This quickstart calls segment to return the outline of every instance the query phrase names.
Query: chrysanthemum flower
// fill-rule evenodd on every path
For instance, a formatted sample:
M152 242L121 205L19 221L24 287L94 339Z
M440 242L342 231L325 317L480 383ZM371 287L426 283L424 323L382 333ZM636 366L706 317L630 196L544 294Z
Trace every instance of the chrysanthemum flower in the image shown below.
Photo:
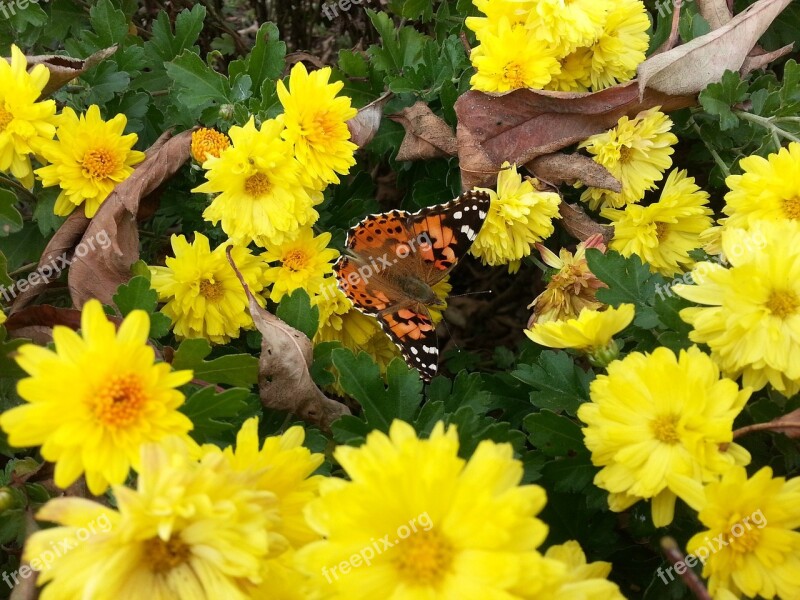
M222 344L238 337L242 328L253 328L253 321L247 310L248 302L244 290L226 256L226 242L211 251L208 238L196 231L193 242L189 243L183 235L173 235L171 241L174 258L166 258L165 267L151 266L151 287L159 294L159 300L166 303L162 310L172 321L177 338L205 338L214 343ZM258 293L267 285L266 271L267 266L263 259L252 255L249 249L235 245L231 252L232 258L254 296L259 299Z
M522 581L524 572L536 587L525 591L532 595L553 576L553 567L544 568L545 559L535 551L547 535L547 526L535 517L546 502L544 490L536 485L520 485L523 470L510 445L483 441L468 462L458 457L458 439L455 429L436 424L429 440L419 440L412 426L395 420L388 435L374 430L360 448L339 446L334 453L350 480L328 479L322 482L320 499L310 503L306 515L311 526L326 539L309 544L298 553L299 564L319 583L329 599L420 598L516 598L515 589ZM361 562L346 570L339 567L364 548L373 550L369 563ZM376 542L385 539L390 546Z
M55 351L31 344L22 346L18 351L17 363L30 375L18 383L18 393L27 402L0 415L0 426L9 434L9 444L18 447L41 446L42 457L55 464L55 484L65 489L84 472L89 489L95 495L102 494L109 485L124 482L131 468L140 471L140 447L147 442L156 442L170 435L188 436L193 423L176 409L184 402L184 395L176 389L191 379L191 371L172 372L168 363L155 363L154 351L147 343L150 325L147 313L137 310L131 312L117 330L107 318L99 301L91 299L83 308L81 324L82 336L64 326L56 326L53 331Z
M567 55L580 47L590 46L596 42L605 25L607 14L614 3L607 0L540 0L535 2L526 22L526 26L534 37L546 41L548 46L558 48L561 56Z
M677 143L677 137L670 132L672 121L656 107L640 113L633 119L622 117L614 128L604 133L594 135L580 144L579 148L586 148L595 161L608 169L622 184L622 192L618 193L598 188L589 187L582 193L581 200L588 202L592 210L602 207L620 208L627 204L640 202L646 191L655 189L655 183L663 178L663 173L672 166L673 145Z
M726 180L726 184L730 190L725 196L726 204L723 210L729 217L726 221L726 227L747 229L757 220L800 220L800 143L792 142L787 148L783 148L765 158L756 155L743 158L740 162L740 167L743 171L743 175L731 175Z
M625 600L616 584L606 579L611 570L611 563L599 561L588 564L585 554L579 544L572 539L563 544L551 546L545 553L545 558L558 562L566 566L562 576L557 578L543 590L535 594L535 600Z
M691 301L705 306L682 309L680 317L694 327L689 339L709 345L712 357L729 377L736 378L743 374L743 385L759 391L769 383L788 398L800 391L800 246L788 241L800 239L800 221L759 221L748 230L725 228L722 239L723 254L732 265L727 269L715 262L699 262L692 271L692 278L697 285L673 285L674 292Z
M250 600L250 591L262 580L263 562L276 542L271 525L277 517L277 506L274 494L253 487L254 474L233 471L222 454L208 454L198 461L185 445L172 441L163 445L150 444L143 447L140 472L136 491L120 485L113 488L118 510L78 498L54 498L39 511L36 518L55 522L61 526L35 533L26 543L26 558L40 557L63 540L70 540L72 547L43 569L38 580L39 585L47 584L41 595L42 600L59 600L69 598L94 598L98 600L148 597L154 599L177 598ZM82 536L91 526L98 532ZM109 527L97 528L101 523L108 523Z
M796 598L800 588L800 476L787 481L784 477L773 477L772 468L764 467L748 479L746 471L742 466L727 471L720 481L710 483L703 487L695 481L686 481L682 496L698 513L698 519L708 528L692 536L687 545L687 551L703 562L703 576L707 578L709 591L715 599L732 600L745 596L749 598Z
M55 215L67 216L83 203L86 216L90 218L94 216L101 205L117 185L128 178L133 172L133 167L144 160L145 153L131 149L139 139L135 133L122 135L128 120L124 114L118 114L108 121L102 120L98 105L91 105L86 113L79 116L67 106L57 118L57 141L51 140L43 143L41 153L50 164L36 170L36 174L42 181L44 187L60 186L61 190L54 207Z
M471 56L472 63L476 70L470 81L473 89L485 92L505 92L516 89L525 88L541 89L549 83L553 76L559 72L560 67L555 50L549 47L544 41L535 39L523 25L512 25L504 17L499 23L496 31L483 31L480 45L473 49Z
M49 79L50 74L46 66L41 64L35 66L28 73L26 58L17 46L11 44L11 63L0 57L0 172L9 173L20 181L26 188L33 188L34 176L30 158L32 154L40 155L40 146L42 142L52 139L55 134L54 118L56 111L56 104L54 100L37 101Z
M593 91L597 91L631 79L635 76L638 65L644 61L649 44L649 37L647 32L650 27L650 21L646 7L641 0L613 0L610 4L611 8L608 13L603 30L598 39L590 48L592 60L591 79Z
M516 167L510 166L506 161L498 175L497 190L481 189L489 194L491 198L490 209L481 229L471 248L471 254L480 258L484 264L495 266L510 264L511 272L520 266L518 261L530 254L532 245L550 236L554 230L553 219L559 216L560 196L555 193L538 191L535 187L535 180L523 180Z
M190 149L193 159L202 165L206 161L208 157L219 157L222 151L230 146L230 140L227 135L214 129L206 128L201 128L192 133Z
M614 250L627 257L636 254L650 266L651 271L670 277L695 263L688 252L702 247L701 234L712 226L713 211L708 207L709 194L694 184L694 178L688 177L685 170L673 170L667 178L659 201L645 207L629 203L623 210L604 208L600 214L614 224L614 236L609 245Z
M555 75L545 89L566 92L588 92L591 85L591 73L592 59L591 54L587 48L579 48L560 60L561 69L559 73Z
M280 263L267 269L266 281L272 285L270 299L278 303L282 297L299 288L305 289L310 296L320 293L325 283L333 284L333 261L339 256L339 252L327 247L332 235L326 232L315 237L311 226L302 229L295 239L281 244L267 244L262 258L270 263Z
M207 182L192 190L196 192L219 193L203 213L204 218L215 225L220 221L223 230L236 243L245 246L252 242L262 246L268 243L278 244L295 236L300 228L316 221L318 214L312 207L322 201L322 195L303 186L304 176L290 144L280 138L284 127L279 120L267 120L257 130L252 116L244 127L233 126L228 132L233 145L222 151L219 158L211 157L204 163Z
M604 304L596 300L596 291L607 286L592 273L585 258L586 250L592 248L605 252L606 248L601 234L595 234L577 246L574 255L565 248L561 249L558 256L541 244L535 244L546 265L558 270L547 283L545 289L528 307L534 310L527 327L532 327L534 323L542 323L550 321L563 321L576 318L585 309L596 310L601 308Z
M339 184L338 174L348 174L352 166L356 164L354 153L358 147L350 141L351 135L346 121L356 116L357 110L351 106L351 98L337 95L345 85L342 81L330 83L331 69L327 67L308 73L302 62L297 62L291 70L288 91L282 81L277 82L277 93L284 110L283 121L285 128L282 137L293 145L295 155L305 172L317 183L314 187L321 189L332 183Z
M719 369L709 357L694 346L677 356L670 350L661 346L651 354L635 352L609 365L607 374L599 375L590 386L591 402L582 404L577 415L588 426L583 429L586 446L591 451L593 464L603 467L593 480L597 486L610 492L609 504L612 511L622 511L642 499L652 499L652 519L657 528L668 525L673 519L677 488L674 480L679 475L701 482L714 481L735 465L745 465L751 460L746 450L733 442L733 421L743 408L750 394L750 389L740 390L734 381L720 377Z
M476 34L477 39L481 40L484 32L496 30L497 26L504 17L510 25L525 24L535 0L473 0L473 5L486 16L478 17L471 16L466 18L465 25Z

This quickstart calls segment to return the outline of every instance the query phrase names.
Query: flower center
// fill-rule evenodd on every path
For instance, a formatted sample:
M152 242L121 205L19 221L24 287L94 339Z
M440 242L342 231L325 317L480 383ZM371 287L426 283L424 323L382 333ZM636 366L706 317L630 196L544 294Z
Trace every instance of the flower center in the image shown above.
M680 440L677 430L678 417L675 415L663 415L658 417L651 422L651 429L656 439L665 444L672 445L677 444Z
M796 220L800 220L800 196L795 196L795 197L783 200L782 205L783 211L788 219Z
M97 390L91 400L94 413L96 418L105 425L113 427L129 425L139 417L147 400L147 396L143 390L140 378L134 374L112 376L108 379L104 386Z
M503 70L503 76L505 80L511 87L518 88L525 87L523 73L522 64L515 62L506 64Z
M222 299L224 295L224 287L221 281L214 281L206 279L200 282L200 294L208 300L212 302L216 302Z
M658 242L663 242L669 231L667 223L659 222L656 225L656 234Z
M248 195L258 197L267 194L271 189L271 185L268 177L262 173L257 173L247 178L245 182L245 190Z
M168 541L164 541L159 537L148 539L145 543L144 557L150 564L153 571L157 573L166 573L186 562L191 553L189 546L184 543L179 537L171 537Z
M775 316L779 318L784 319L795 314L800 306L800 301L797 296L793 291L782 291L772 290L766 304L767 309Z
M105 179L117 169L117 161L112 151L103 148L91 150L84 155L82 162L82 170L85 177L96 179Z
M7 127L14 117L12 113L6 109L5 102L0 103L0 131L3 131Z
M439 582L452 565L454 550L451 544L434 529L426 531L419 531L401 542L397 547L397 555L394 559L395 566L399 574L408 581L418 585L429 585Z
M757 548L760 538L760 529L754 526L737 515L734 515L730 520L730 524L724 538L728 543L730 549L737 553L743 554L752 552Z
M292 250L284 257L282 262L284 267L296 272L302 270L307 267L308 262L308 258L306 254L300 250Z
M621 145L619 149L619 162L623 164L629 162L632 152L632 148L626 145Z

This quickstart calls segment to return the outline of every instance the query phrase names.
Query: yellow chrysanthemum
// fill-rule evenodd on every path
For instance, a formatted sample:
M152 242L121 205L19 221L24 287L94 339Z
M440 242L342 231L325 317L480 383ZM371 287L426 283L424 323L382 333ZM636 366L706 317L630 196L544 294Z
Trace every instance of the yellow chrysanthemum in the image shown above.
M221 152L219 158L211 157L204 163L206 182L192 190L196 192L219 193L203 213L204 218L215 225L220 221L223 230L235 243L247 246L251 241L263 246L269 243L278 244L295 236L301 227L313 224L319 216L312 206L322 201L322 195L303 186L304 176L290 144L280 138L284 127L279 120L267 120L257 130L252 116L244 127L233 126L228 133L233 144Z
M747 229L758 220L800 220L800 143L793 142L786 148L781 148L778 153L772 153L766 158L754 155L742 159L739 164L743 171L743 175L731 175L726 180L726 184L730 190L725 196L726 204L723 210L729 217L726 221L726 227Z
M606 248L601 234L595 234L579 244L574 254L563 247L557 256L541 244L536 245L546 265L558 270L547 283L545 289L528 307L534 309L528 324L529 329L535 323L542 323L552 321L564 321L577 318L584 309L597 310L604 305L595 298L597 290L607 286L592 273L585 258L586 250L593 248L605 252Z
M485 31L493 32L504 17L511 25L524 24L534 4L534 0L473 0L473 5L486 16L480 17L471 16L466 18L465 25L476 34L477 39L481 40Z
M158 441L170 435L186 436L192 428L192 422L176 409L185 401L183 394L175 389L191 380L191 371L172 372L167 363L155 364L155 352L147 343L150 325L147 313L137 310L130 313L117 330L107 318L99 301L91 299L83 308L81 324L82 337L67 327L56 326L53 331L55 351L31 344L22 346L18 351L17 363L30 375L18 383L18 393L27 402L0 415L0 426L9 434L9 444L18 447L41 446L41 454L47 460L55 463L55 484L65 489L84 472L89 489L95 495L102 494L110 484L123 483L132 467L139 471L140 448L145 443Z
M610 4L611 8L608 13L603 30L598 39L590 48L592 60L591 76L592 90L597 91L631 79L635 76L638 65L644 61L649 44L649 37L647 33L650 27L650 21L646 7L641 0L613 0Z
M594 135L580 144L579 148L586 148L596 162L604 167L622 183L622 193L590 187L582 193L581 200L588 202L592 210L602 207L620 208L628 204L640 202L646 191L655 189L655 183L663 178L663 173L672 166L673 145L677 143L677 137L670 132L672 121L655 107L640 113L633 119L622 117L614 128L604 133Z
M496 31L485 31L482 36L481 44L473 49L471 56L472 63L476 70L470 81L473 89L486 92L505 92L516 89L525 88L541 89L549 83L553 76L559 72L560 67L555 50L549 47L544 41L535 39L523 25L512 25L504 17L499 23Z
M193 242L189 243L183 235L173 235L171 241L174 257L165 259L166 267L150 266L151 286L158 294L159 300L167 304L160 310L172 320L175 335L179 338L205 338L214 343L223 344L238 337L242 328L248 329L253 327L253 321L247 310L248 302L244 290L226 256L226 249L230 244L224 243L211 251L208 238L196 231ZM254 296L260 301L258 294L267 284L266 272L267 266L263 259L252 255L249 249L234 245L231 254L232 258Z
M614 236L608 247L627 257L636 254L650 266L651 271L670 277L693 265L694 261L688 253L703 246L700 235L712 226L713 211L708 207L709 195L695 184L694 178L688 177L685 170L673 170L667 178L659 201L645 207L632 204L627 205L624 210L606 208L601 211L602 216L611 220L614 226Z
M579 48L560 60L561 70L544 89L567 92L584 92L588 91L591 85L591 75L592 59L590 51L586 48Z
M298 553L299 564L312 576L326 598L351 600L385 598L530 598L565 567L558 562L545 559L535 551L547 535L547 526L535 517L546 502L544 490L537 485L519 485L523 474L522 463L514 459L511 445L482 441L468 462L458 457L458 437L453 426L446 431L442 423L436 424L429 440L419 440L412 426L395 420L388 435L374 430L360 448L340 446L334 453L350 480L329 479L322 482L320 499L308 504L307 520L326 539L309 544ZM514 593L524 578L535 586L525 590L526 595Z
M308 73L302 62L297 62L292 69L289 82L290 90L279 80L277 84L277 93L284 110L283 121L285 128L282 137L293 145L295 155L302 167L315 183L314 187L321 189L332 183L339 184L338 174L348 174L352 166L356 164L354 153L358 147L350 141L351 135L346 122L356 116L357 110L351 106L351 98L337 95L345 85L342 81L330 83L331 69L327 67Z
M299 288L304 289L311 296L320 293L326 283L333 285L333 261L340 255L337 250L326 248L331 238L331 234L326 232L315 237L312 229L308 227L301 230L296 239L278 245L268 244L262 258L270 263L279 263L279 265L270 267L266 274L266 281L272 285L270 299L278 303L284 296Z
M195 161L202 165L209 157L219 157L222 151L229 147L231 143L227 135L214 129L206 128L201 128L192 133L191 142L191 154Z
M550 236L554 230L553 219L558 218L560 199L559 194L548 192L541 192L536 189L536 180L523 180L516 167L510 165L506 162L498 175L497 190L481 189L491 196L491 205L482 227L471 248L471 254L480 258L484 264L495 266L510 264L509 271L519 267L518 261L530 254L532 245Z
M7 318L1 306L0 308L0 326L2 326L5 322L7 319Z
M691 537L686 550L703 563L702 575L708 579L708 589L715 600L734 600L744 596L751 598L797 598L800 590L800 488L800 476L787 481L784 477L773 477L772 468L764 467L748 479L746 471L742 466L727 472L720 481L710 483L704 487L694 481L684 481L685 489L682 496L698 513L698 519L708 528Z
M616 584L606 579L611 570L611 564L603 561L588 563L585 554L579 544L572 539L563 544L552 546L545 553L545 558L561 563L566 566L564 574L535 596L535 600L625 600Z
M46 585L41 594L41 600L63 600L81 598L108 600L131 598L214 600L250 600L252 588L261 582L264 560L280 540L271 530L278 513L275 495L254 486L255 474L235 471L221 453L207 454L198 461L186 445L171 441L163 445L149 444L143 448L137 490L115 485L113 490L118 510L79 498L62 498L51 500L37 513L37 518L58 523L62 526L34 533L26 545L25 556L30 559L42 557L63 540L71 541L71 549L59 556L42 570L37 583ZM97 522L109 524L100 530Z
M591 451L593 464L604 468L595 476L594 484L610 492L609 504L612 511L622 511L641 499L652 499L652 516L654 524L659 527L668 525L673 519L677 489L676 478L682 476L701 482L713 481L735 465L746 465L751 458L745 449L733 443L733 423L750 396L750 389L740 390L734 381L720 377L719 369L709 357L694 346L676 356L670 349L659 347L651 354L635 352L609 365L607 375L599 375L590 386L591 402L582 404L577 415L588 426L583 429L586 447Z
M749 231L725 228L722 239L723 253L732 266L726 269L716 262L699 262L692 271L692 278L697 285L677 285L672 288L678 295L704 306L682 309L680 317L694 327L689 339L709 346L714 359L728 376L736 378L743 374L743 385L759 391L769 383L788 398L800 391L800 247L792 241L800 239L800 221L761 221L754 224Z
M526 25L532 35L547 42L549 47L558 48L560 57L566 55L581 47L592 46L603 31L608 13L614 3L609 0L537 0L529 14Z
M54 100L37 101L49 79L50 74L46 66L41 64L34 66L28 73L26 58L17 46L11 44L11 63L0 56L0 172L10 174L20 180L25 187L32 188L34 183L34 176L30 158L32 154L40 155L40 146L42 142L52 139L55 134L54 118L56 111L56 104Z
M91 105L86 113L79 116L67 106L58 117L57 141L51 140L43 143L41 153L50 164L36 170L36 174L41 180L44 187L60 186L61 190L54 207L55 215L67 216L77 207L83 204L86 216L90 218L94 216L101 205L117 185L128 178L133 172L133 167L144 160L145 153L131 149L139 139L135 133L122 135L128 121L124 114L118 114L108 121L102 120L98 105Z

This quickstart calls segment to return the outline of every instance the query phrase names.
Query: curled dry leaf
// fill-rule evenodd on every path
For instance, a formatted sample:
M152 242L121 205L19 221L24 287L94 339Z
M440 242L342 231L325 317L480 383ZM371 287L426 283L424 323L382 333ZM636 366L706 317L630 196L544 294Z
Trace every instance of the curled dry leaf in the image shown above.
M697 0L697 6L702 16L708 23L712 30L719 29L730 21L733 16L729 7L728 0Z
M573 184L579 181L588 186L609 190L618 193L622 191L622 184L607 169L587 156L578 154L554 153L539 157L528 163L524 166L540 180L556 186L564 183Z
M734 431L734 438L737 438L748 433L759 431L769 431L783 434L794 439L800 439L800 408L771 421L763 423L758 423L740 428Z
M313 359L313 349L308 337L258 305L232 258L229 246L227 252L228 259L247 295L250 312L258 331L262 333L262 347L259 362L259 394L263 405L272 409L289 412L329 432L331 423L341 416L350 414L349 409L343 404L327 398L315 384L308 370Z
M613 227L597 223L588 216L581 207L576 205L567 203L562 201L559 207L559 211L562 219L561 223L569 234L581 241L585 241L592 236L598 234L602 235L604 244L607 245L613 236Z
M54 326L62 325L75 330L80 329L81 317L81 311L74 309L63 308L46 305L37 305L26 308L11 315L4 324L11 338L27 338L40 345L46 345L53 341L52 332Z
M794 47L794 43L788 45L771 52L757 52L754 50L751 54L747 56L740 70L740 75L745 76L755 70L763 68L772 62L792 52Z
M38 64L44 64L50 72L49 80L42 92L42 97L48 96L68 83L115 53L117 49L116 45L96 52L85 59L78 59L65 56L53 55L46 55L26 56L29 68Z
M119 286L131 278L131 266L139 259L139 238L137 224L137 215L141 201L168 179L189 159L192 129L171 137L171 132L165 132L148 152L145 159L128 179L118 185L101 206L84 233L81 243L95 248L81 256L76 252L68 276L68 283L74 305L78 308L93 297L106 304L112 304L112 297ZM106 235L111 243L106 247L97 246L96 241Z
M378 131L383 114L383 109L385 105L392 96L392 92L387 92L369 104L359 109L357 115L348 121L347 124L351 134L351 141L361 148L365 147L374 137Z
M640 97L652 90L675 96L696 95L711 83L719 81L726 70L739 71L758 40L778 15L790 4L791 0L760 0L719 28L666 52L651 57L638 66L638 81Z
M458 153L458 145L456 137L445 121L433 113L429 107L423 101L419 101L412 106L406 108L399 112L388 116L392 120L401 124L405 129L405 136L396 158L399 161L425 160L439 157L454 156Z
M666 113L696 104L695 96L673 96L648 89L640 101L635 81L593 93L570 93L535 90L518 90L501 95L492 95L475 91L466 92L456 102L455 107L459 122L457 134L458 153L464 189L493 186L502 163L507 160L518 165L528 163L538 157L554 153L614 126L621 116L634 116L641 111L658 105Z

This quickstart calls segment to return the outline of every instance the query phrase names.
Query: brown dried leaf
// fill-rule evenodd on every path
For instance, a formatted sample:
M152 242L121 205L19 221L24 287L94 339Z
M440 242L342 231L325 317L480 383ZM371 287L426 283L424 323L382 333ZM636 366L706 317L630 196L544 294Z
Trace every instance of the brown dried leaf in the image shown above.
M377 134L383 114L383 109L385 105L392 96L392 92L387 92L369 104L359 109L357 115L348 121L347 124L351 134L351 141L361 148L365 147L374 137Z
M12 338L27 338L40 345L45 345L52 341L52 331L55 326L65 326L77 331L81 325L81 310L65 308L48 305L35 305L23 309L11 315L4 325ZM122 323L122 318L114 316L106 316L109 320L118 326Z
M585 241L593 235L599 234L603 236L603 242L607 245L613 236L613 227L600 224L592 220L584 211L580 206L566 203L562 201L560 205L559 210L562 219L561 222L567 232L574 237L581 241Z
M794 43L788 45L771 52L756 52L755 50L747 56L740 70L740 74L744 77L753 71L763 68L772 62L792 52L794 47Z
M268 408L288 412L329 432L331 423L341 416L350 414L349 409L343 404L326 397L315 384L310 375L309 368L313 359L313 349L308 337L258 305L230 255L230 246L227 250L228 259L247 295L251 315L257 328L263 334L261 355L259 362L259 392L262 403Z
M419 101L412 106L406 108L399 112L389 116L390 119L403 125L406 133L396 158L399 161L409 161L430 159L439 157L454 156L458 153L458 143L455 135L445 121L433 113L425 102Z
M760 0L719 28L666 52L650 57L637 68L640 97L648 90L655 90L669 95L684 96L697 94L711 83L719 81L726 70L739 71L747 56L775 18L787 7L792 0Z
M139 238L136 218L141 200L155 191L164 181L168 179L189 159L192 129L170 138L172 132L165 132L147 153L147 157L127 180L118 185L101 206L87 228L82 240L95 240L106 234L112 243L106 248L99 247L81 257L76 254L68 275L68 283L74 305L80 309L90 298L96 298L107 304L112 304L112 297L119 286L131 278L130 268L139 259Z
M573 184L580 181L589 186L613 191L618 193L622 191L622 184L607 169L587 156L579 154L571 154L556 153L538 157L524 166L540 180L556 186L564 183Z
M697 4L699 11L703 17L709 24L712 30L719 29L730 21L733 17L728 4L728 0L697 0Z
M775 432L782 433L791 438L795 439L800 438L800 408L789 413L770 422L772 426L770 430Z
M570 93L535 90L518 90L502 95L492 95L474 91L465 92L456 102L455 107L459 122L457 134L458 153L464 189L493 186L502 163L506 160L519 165L528 163L537 157L554 153L614 126L622 115L635 116L639 112L655 106L661 106L663 111L669 112L696 104L695 96L671 96L649 89L640 102L635 81L592 93Z
M42 92L41 97L48 96L85 72L95 66L115 53L117 49L116 45L94 53L86 59L78 59L65 56L53 55L26 56L29 68L38 64L44 64L50 72L50 77Z

